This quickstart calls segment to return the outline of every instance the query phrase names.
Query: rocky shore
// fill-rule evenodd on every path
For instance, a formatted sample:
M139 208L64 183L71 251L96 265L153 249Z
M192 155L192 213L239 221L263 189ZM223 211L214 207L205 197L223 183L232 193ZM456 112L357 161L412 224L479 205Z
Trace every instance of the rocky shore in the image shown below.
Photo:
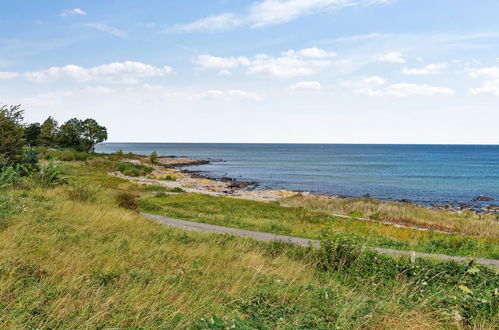
M259 183L255 182L239 181L233 178L227 177L214 178L204 174L202 171L195 171L186 169L184 167L210 164L211 160L197 160L186 157L168 156L163 156L159 157L153 166L145 155L138 159L125 159L121 161L146 165L154 168L154 171L146 177L128 177L119 172L109 173L112 175L124 178L145 185L157 185L172 189L176 188L180 188L188 192L209 194L214 195L224 195L242 198L265 201L272 201L300 194L312 194L309 192L304 192L284 190L264 189L256 189ZM443 203L432 203L424 204L414 203L408 199L399 199L394 201L399 202L413 204L424 207L437 210L443 210L451 212L474 212L480 214L499 215L499 206L490 202L494 201L491 197L480 195L468 202L453 202L447 201ZM354 197L330 194L319 194L323 196L334 199L345 199ZM367 194L362 198L374 198ZM171 178L166 181L165 178Z

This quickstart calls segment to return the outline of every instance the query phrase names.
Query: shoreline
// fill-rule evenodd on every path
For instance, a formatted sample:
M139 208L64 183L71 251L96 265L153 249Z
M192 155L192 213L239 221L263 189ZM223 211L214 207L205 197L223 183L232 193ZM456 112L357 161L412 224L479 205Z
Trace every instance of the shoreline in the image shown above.
M207 171L200 170L186 169L186 167L201 166L210 164L215 161L220 162L224 160L216 159L195 159L185 156L180 156L170 155L168 156L158 156L158 165L165 169L177 171L190 179L203 181L204 185L200 190L206 190L202 188L208 188L208 192L199 191L195 187L194 192L206 193L217 192L234 197L238 197L262 200L273 200L296 195L305 195L320 196L332 199L343 199L347 200L364 199L368 199L384 203L391 203L391 202L408 204L417 206L432 210L441 210L455 213L470 212L486 215L499 215L499 205L493 204L494 200L487 200L490 198L482 195L477 196L475 200L467 202L456 201L430 202L424 204L415 202L405 198L382 199L374 197L369 194L361 196L349 196L332 193L319 193L311 191L306 191L283 189L271 187L264 187L260 182L254 181L244 181L226 176L221 176L209 175ZM209 189L208 181L215 182L218 189ZM478 201L489 201L489 205L481 204L474 204ZM144 161L149 156L136 154ZM274 198L272 192L279 192Z

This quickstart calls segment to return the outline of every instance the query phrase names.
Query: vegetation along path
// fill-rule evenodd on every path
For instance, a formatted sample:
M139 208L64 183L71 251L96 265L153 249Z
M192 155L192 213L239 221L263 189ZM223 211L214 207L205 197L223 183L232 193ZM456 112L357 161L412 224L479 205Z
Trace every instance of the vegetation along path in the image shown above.
M275 240L287 242L296 245L306 247L311 246L317 249L320 245L320 240L302 238L291 236L279 235L271 233L248 230L227 227L202 223L188 221L177 219L146 213L142 213L145 217L159 222L163 224L183 229L194 231L213 233L223 233L252 238L259 241L271 241ZM434 254L400 250L381 248L370 248L380 253L395 256L406 256L416 258L431 258L441 260L449 260L459 262L466 262L473 260L479 264L499 269L499 260L491 259L476 258L452 256L441 254Z

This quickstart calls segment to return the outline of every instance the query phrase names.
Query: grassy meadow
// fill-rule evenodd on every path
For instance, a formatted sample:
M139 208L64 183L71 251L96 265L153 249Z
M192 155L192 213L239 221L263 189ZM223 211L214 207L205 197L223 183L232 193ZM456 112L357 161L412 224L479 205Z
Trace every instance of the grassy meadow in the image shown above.
M143 328L240 329L339 328L405 329L464 328L494 329L499 321L499 277L494 270L471 264L437 263L421 260L414 264L359 249L360 239L373 245L497 258L497 238L483 236L450 235L336 217L316 207L289 205L292 201L282 201L283 205L204 195L168 192L160 187L146 187L106 174L116 169L119 160L114 157L95 156L83 161L62 162L62 183L43 187L33 180L2 188L0 195L0 328ZM321 250L294 247L283 243L262 243L232 236L189 232L160 225L141 217L139 210L190 220L313 238L324 238Z

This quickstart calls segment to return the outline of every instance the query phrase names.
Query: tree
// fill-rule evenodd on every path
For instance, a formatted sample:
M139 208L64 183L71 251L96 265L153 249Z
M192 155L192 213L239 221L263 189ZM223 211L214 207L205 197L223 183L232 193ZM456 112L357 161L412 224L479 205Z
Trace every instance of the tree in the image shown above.
M158 159L158 153L157 155L156 151L153 151L150 155L150 161L152 164L156 164Z
M0 167L17 163L22 160L22 149L25 141L24 138L24 133L22 121L23 121L23 110L20 109L20 105L17 105L8 107L4 105L5 106L0 107Z
M107 138L107 130L105 127L101 126L93 119L80 120L76 118L72 118L66 122L60 127L58 135L58 142L61 147L73 148L80 151L93 152L95 145L106 140Z
M31 146L33 146L38 145L39 141L40 131L41 133L41 127L40 123L32 123L25 127L24 134L25 139L27 143Z
M82 130L81 124L81 120L76 118L72 118L64 123L58 130L57 141L60 147L72 148L80 150L80 137Z
M82 122L81 127L82 131L81 138L81 144L86 152L93 152L96 144L105 141L108 137L107 130L104 126L100 126L94 119L87 119Z
M49 116L43 123L41 126L40 132L38 140L38 144L42 146L54 146L56 145L56 141L58 129L58 123L53 117Z

